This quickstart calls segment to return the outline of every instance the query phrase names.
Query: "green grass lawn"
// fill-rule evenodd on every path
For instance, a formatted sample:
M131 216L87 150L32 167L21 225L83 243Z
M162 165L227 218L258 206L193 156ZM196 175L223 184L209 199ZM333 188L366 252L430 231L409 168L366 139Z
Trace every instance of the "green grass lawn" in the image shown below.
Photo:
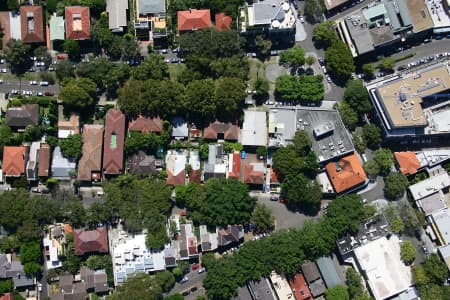
M168 65L168 66L170 78L172 80L177 80L177 79L186 68L186 65L182 63L172 63Z
M249 84L251 87L259 75L259 77L261 77L265 78L265 72L264 63L263 63L259 60L255 58L249 58Z

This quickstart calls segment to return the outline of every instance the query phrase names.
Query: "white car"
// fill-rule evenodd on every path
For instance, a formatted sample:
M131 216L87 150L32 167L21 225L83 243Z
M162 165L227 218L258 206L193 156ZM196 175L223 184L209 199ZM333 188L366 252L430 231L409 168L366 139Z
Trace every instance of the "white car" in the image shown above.
M41 81L40 84L40 86L48 86L49 84L49 82L47 81Z
M32 85L37 85L37 81L32 80L32 82L31 80L29 84Z
M304 17L300 15L301 16L298 16L299 21L302 23L304 23Z
M322 66L322 70L324 74L327 74L327 71L325 66Z
M1 70L0 68L0 72L3 73L7 73L7 69L6 68L2 68Z
M330 76L328 75L326 75L326 79L328 83L331 83L332 81Z
M0 84L3 84L4 82L4 80L2 79L0 79Z

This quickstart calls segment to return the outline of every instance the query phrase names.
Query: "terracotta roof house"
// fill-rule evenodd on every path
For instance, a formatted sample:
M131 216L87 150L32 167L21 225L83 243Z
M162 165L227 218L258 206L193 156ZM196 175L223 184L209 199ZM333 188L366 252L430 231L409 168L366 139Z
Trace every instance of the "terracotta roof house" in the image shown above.
M187 223L185 224L181 224L180 227L180 232L178 240L179 240L179 250L180 258L183 259L189 259L189 258L198 256L197 245L197 239L194 233L194 227L192 223Z
M25 129L26 126L31 125L35 126L38 125L39 117L39 104L27 104L20 107L12 107L7 109L6 114L6 124L9 126L18 130Z
M271 184L279 184L280 182L279 177L278 179L278 175L272 167L270 169L270 180Z
M367 179L367 177L362 165L355 153L353 153L344 157L343 157L338 161L333 162L329 162L325 167L327 173L333 186L336 193L340 193L348 191L352 189L365 183Z
M13 294L11 293L7 293L5 294L4 294L0 296L0 300L13 300Z
M397 162L398 163L400 172L404 175L412 175L416 173L421 166L419 160L418 160L415 152L409 151L406 151L402 152L394 152L394 155Z
M188 164L192 167L188 175L189 177L189 182L193 182L200 183L201 181L201 176L202 172L201 167L200 158L198 150L191 150L189 154Z
M221 229L217 230L218 238L218 247L223 247L233 243L238 243L243 239L244 235L244 230L242 226L240 225L227 225L229 226L225 229Z
M308 300L312 299L312 296L308 286L302 273L297 273L294 277L289 280L289 283L293 292L294 292L295 299L300 300Z
M265 167L263 163L251 163L244 166L244 183L250 184L254 184L259 185L264 184L265 180L265 175L264 173Z
M204 129L204 138L210 140L218 140L237 141L239 136L239 128L237 125L233 124L230 122L226 123L222 122L216 120L216 121L213 122L209 124L209 126Z
M64 116L64 110L63 105L59 105L58 108L58 138L62 139L66 138L70 135L77 134L79 134L80 130L79 129L80 125L79 124L79 115L75 113L71 113L69 117Z
M50 146L47 144L41 144L39 152L38 162L39 160L38 169L38 176L41 177L48 177L49 175L50 164L51 154Z
M0 30L2 31L3 35L1 40L3 48L5 48L7 44L11 37L11 31L10 16L11 12L9 11L1 11L0 14Z
M106 227L100 227L93 230L88 230L78 229L74 230L74 246L76 255L83 255L87 253L108 253L109 249L108 246L107 231Z
M185 185L185 168L187 160L187 153L183 152L179 152L172 150L167 153L166 159L167 185Z
M22 146L4 146L3 153L3 159L2 168L4 176L17 177L22 176L25 172L25 164L26 158L25 156L26 148Z
M231 154L229 154L228 177L229 178L233 178L237 180L240 180L241 170L241 161L240 152L236 151Z
M76 40L85 40L90 38L90 12L89 7L79 6L70 6L65 8L66 32L66 38Z
M125 116L120 110L116 109L110 109L107 113L106 117L105 126L104 142L103 163L103 172L106 174L117 175L123 172L123 154L124 150L125 128Z
M229 30L231 29L232 17L230 16L228 16L223 13L217 13L215 16L215 29L220 32L220 31Z
M43 11L42 6L34 6L24 5L20 7L21 34L22 40L25 43L41 43L45 42L44 25Z
M161 160L156 160L153 155L147 155L144 151L140 151L128 157L127 162L127 170L129 174L136 175L156 175L157 173L156 166L157 168L157 161L159 166L163 165Z
M158 117L151 118L140 115L135 119L129 122L128 127L129 131L138 131L143 133L147 133L151 132L160 133L163 131L163 123L162 119L158 116Z
M101 179L102 148L103 136L103 125L96 125L86 124L83 128L83 132L82 137L83 141L82 152L82 156L79 162L78 167L78 180L83 181L97 181Z
M179 32L197 30L202 29L206 29L211 27L211 23L210 10L208 9L201 10L193 9L183 11L178 11L177 16L178 14L178 28Z

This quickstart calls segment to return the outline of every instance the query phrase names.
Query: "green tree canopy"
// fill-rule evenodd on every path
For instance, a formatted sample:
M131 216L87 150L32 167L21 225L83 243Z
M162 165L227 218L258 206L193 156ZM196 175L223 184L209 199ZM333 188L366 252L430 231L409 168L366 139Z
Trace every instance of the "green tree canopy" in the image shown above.
M117 287L112 295L106 297L107 300L119 300L123 299L134 300L140 300L144 299L153 300L158 300L161 298L162 290L158 283L156 278L145 273L138 273L133 276L128 278L125 283Z
M293 142L294 148L298 156L304 156L308 154L311 151L312 143L307 133L303 130L298 130L300 131L296 131L294 137Z
M308 66L312 66L316 61L316 58L315 57L310 55L311 56L309 56L305 58L305 62Z
M313 33L313 38L314 42L318 47L325 48L325 49L329 47L336 42L339 41L339 37L336 31L336 23L333 21L324 21L314 28Z
M255 38L255 46L258 51L261 55L261 56L266 57L269 53L270 50L272 46L272 43L270 39L265 39L263 35L257 35Z
M389 172L393 163L394 163L393 156L392 152L388 149L382 149L384 148L377 150L375 153L374 159L375 161L378 165L380 169L380 174L383 175L387 175Z
M332 224L334 229L338 232L350 233L353 234L357 232L360 226L360 222L365 216L365 211L362 202L361 196L354 194L347 194L349 195L340 196L338 197L328 205L327 212L327 218L333 220Z
M303 49L299 46L296 45L291 48L281 53L280 56L279 60L281 64L285 64L293 68L297 68L298 67L305 64L305 54Z
M149 79L160 80L169 78L168 65L164 62L164 58L162 55L155 53L151 53L138 67L134 68L131 72L133 79L140 80L145 80Z
M197 224L205 224L213 226L217 225L240 224L249 221L255 204L255 199L249 196L247 185L233 179L217 179L213 178L206 181L203 187L199 189L195 195L190 195L187 199L188 216Z
M301 161L297 158L297 154L294 147L290 146L286 147L281 147L274 153L273 158L273 167L277 174L280 178L282 180L290 175L296 175L300 170L302 165Z
M372 78L375 72L375 65L371 63L367 63L362 66L362 70L365 76L369 78Z
M380 145L382 141L382 137L380 128L374 124L365 124L363 128L363 135L368 147L373 150L377 149Z
M286 201L288 205L294 208L308 211L309 210L316 210L320 205L322 191L317 181L309 179L300 173L299 174L286 177L281 185L282 190L286 197Z
M311 76L307 75L299 78L291 75L282 75L276 79L275 87L275 91L278 97L279 97L284 101L293 101L296 103L315 103L319 102L323 99L324 95L323 77L320 75Z
M95 83L91 80L87 78L78 78L65 82L61 88L59 96L62 99L65 106L66 107L72 110L82 110L93 107L97 101L97 87Z
M64 156L71 159L76 160L80 159L82 154L82 136L79 134L72 134L74 135L70 135L65 139L60 140L59 145L61 147L61 151Z
M389 57L385 57L383 58L382 58L378 67L383 71L386 72L393 72L394 70L395 65L395 61L393 58Z
M368 161L364 163L364 169L370 178L375 178L380 172L380 167L376 161L374 160L368 160Z
M61 60L59 61L58 61L55 67L55 71L57 79L61 82L65 79L68 78L73 78L74 76L74 72L72 66L72 65L69 61L65 60Z
M353 57L349 48L344 42L339 40L331 45L325 52L326 66L329 72L333 74L338 81L342 82L346 82L347 80L355 70L355 66L353 61Z
M324 14L325 8L323 2L319 0L305 0L304 11L305 16L309 22L314 23L319 22L322 17L323 12Z
M363 84L363 80L349 80L346 85L346 89L344 95L344 99L356 112L361 113L365 113L370 112L372 107L369 101L369 96L367 91Z
M401 245L400 250L401 250L400 254L403 261L406 265L409 265L414 262L416 255L416 250L414 246L410 240L405 240Z
M27 71L30 69L33 63L29 56L30 46L26 44L19 40L14 39L10 39L7 44L4 50L3 49L6 61L10 66L12 73L20 77Z
M255 207L250 220L253 225L256 232L268 232L272 230L274 225L274 217L272 214L271 210L268 208L263 204L261 204L257 203Z
M70 60L77 61L79 60L80 56L80 46L78 42L78 41L71 39L66 39L63 44L64 50L68 55Z
M350 300L348 292L345 286L341 285L337 285L339 286L334 286L336 287L326 289L325 293L326 297L327 300Z
M169 271L165 270L166 271L157 272L155 276L156 281L163 291L164 292L168 292L172 288L175 283L175 278L173 274Z
M403 174L394 172L391 172L386 179L384 191L387 198L390 199L394 200L399 198L403 196L406 188L408 187L409 183L407 179Z
M351 130L355 129L357 125L359 120L357 111L356 111L345 101L343 101L339 103L336 103L336 108L338 111L346 128L350 130Z

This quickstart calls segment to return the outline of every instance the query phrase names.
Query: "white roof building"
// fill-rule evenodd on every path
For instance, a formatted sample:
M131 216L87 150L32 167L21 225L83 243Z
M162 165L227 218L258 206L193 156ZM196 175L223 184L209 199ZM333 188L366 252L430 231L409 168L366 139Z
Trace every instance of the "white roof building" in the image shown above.
M127 277L135 273L142 272L158 271L166 269L164 251L153 251L147 248L146 243L146 234L138 234L131 238L124 234L112 248L112 257L114 277L114 282L116 286L126 281Z
M389 240L384 236L359 247L354 250L355 256L360 267L364 273L375 300L384 300L399 294L408 289L413 285L410 267L406 266L401 259L400 254L400 243L399 239L396 235L392 235Z
M440 174L429 178L410 186L409 189L414 200L418 200L426 197L450 186L450 177L446 171Z
M244 120L242 132L242 145L247 146L266 146L268 138L267 129L266 112L262 111L246 110L244 113Z
M448 210L444 210L432 214L432 218L435 226L434 225L435 232L438 238L441 245L450 245L450 217L449 212Z
M44 248L46 252L46 254L49 259L46 260L46 267L47 269L51 269L58 268L62 266L62 262L59 260L58 255L58 251L57 247L54 246L52 240L48 237L44 237L43 242Z

